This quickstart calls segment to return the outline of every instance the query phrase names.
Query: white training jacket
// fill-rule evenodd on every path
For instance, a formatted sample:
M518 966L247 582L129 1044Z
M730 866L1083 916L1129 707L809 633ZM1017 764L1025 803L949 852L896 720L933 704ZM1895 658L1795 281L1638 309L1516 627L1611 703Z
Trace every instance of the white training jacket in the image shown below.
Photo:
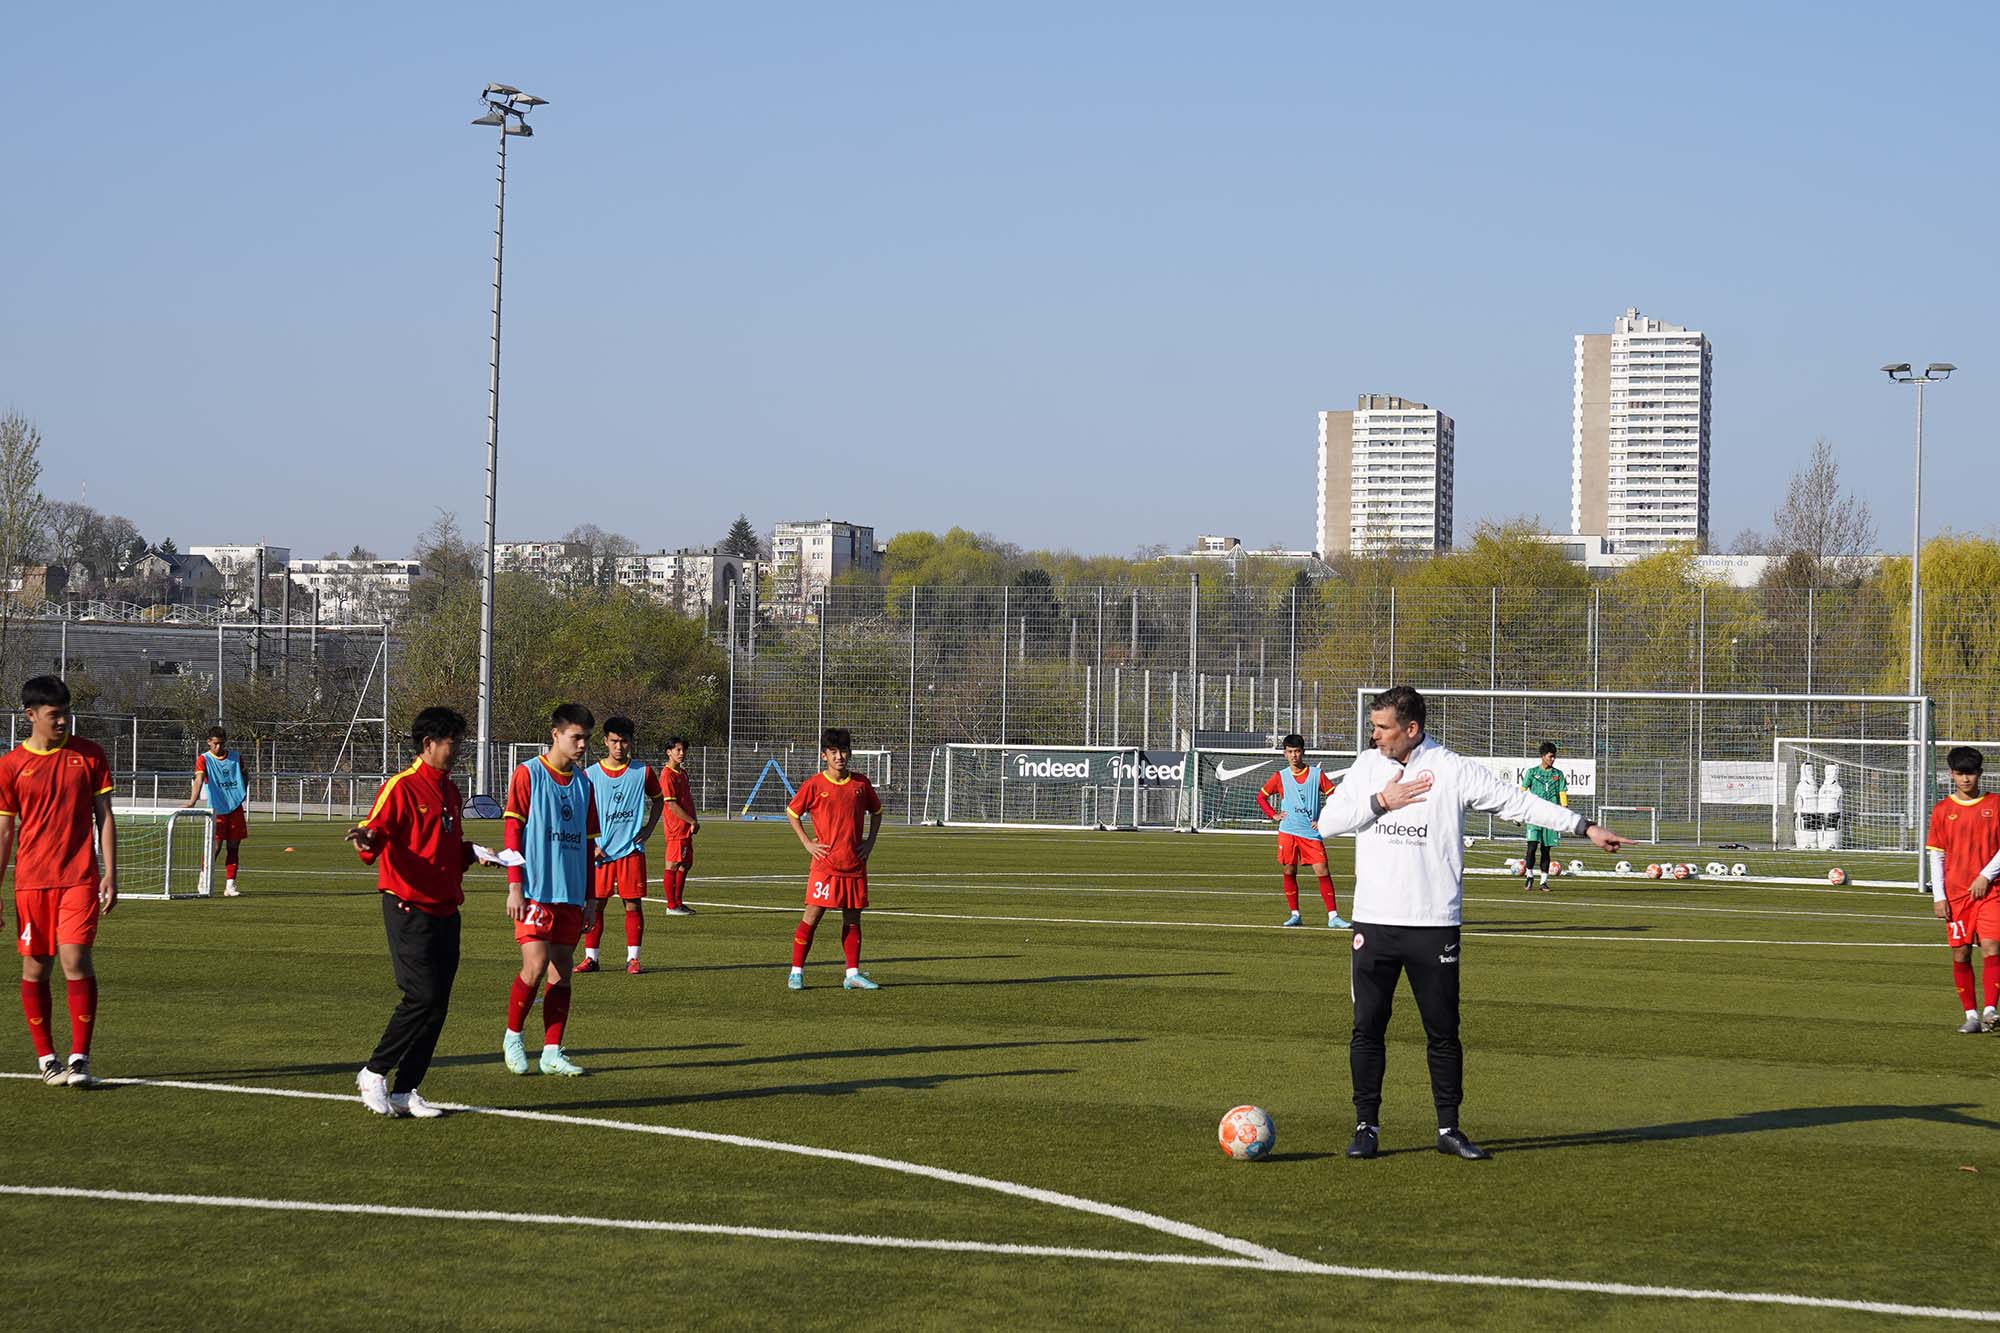
M1426 736L1401 766L1374 748L1358 757L1322 810L1316 825L1323 837L1356 836L1356 878L1350 915L1358 923L1411 926L1455 926L1461 923L1464 812L1468 807L1511 821L1580 834L1590 822L1579 812L1545 800L1504 781L1482 762L1456 753ZM1434 784L1420 803L1377 814L1373 801L1390 781L1429 772Z

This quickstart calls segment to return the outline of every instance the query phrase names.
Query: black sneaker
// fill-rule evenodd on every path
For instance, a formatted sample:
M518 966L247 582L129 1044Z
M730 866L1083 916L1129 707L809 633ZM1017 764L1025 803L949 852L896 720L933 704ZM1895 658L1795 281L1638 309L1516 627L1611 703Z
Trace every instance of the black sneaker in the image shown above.
M1357 1159L1372 1159L1378 1155L1379 1129L1375 1126L1363 1123L1358 1125L1352 1139L1345 1152L1347 1157Z
M1437 1151L1446 1155L1453 1155L1465 1160L1491 1160L1492 1154L1469 1140L1460 1129L1454 1128L1438 1131Z

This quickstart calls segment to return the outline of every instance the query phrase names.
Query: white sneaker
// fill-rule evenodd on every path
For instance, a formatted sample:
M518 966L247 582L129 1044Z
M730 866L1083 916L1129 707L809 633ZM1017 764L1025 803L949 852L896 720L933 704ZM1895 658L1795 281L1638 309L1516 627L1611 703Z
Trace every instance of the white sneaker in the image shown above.
M2000 1013L1994 1006L1987 1006L1981 1014L1981 1032L1994 1032L2000 1025Z
M66 1073L67 1086L86 1088L95 1086L97 1081L90 1072L88 1057L81 1055L72 1055L68 1061Z
M373 1072L364 1066L357 1075L356 1082L362 1104L373 1113L385 1116L394 1116L397 1112L390 1100L385 1075Z
M416 1118L434 1118L443 1116L445 1111L427 1102L418 1091L412 1090L408 1092L391 1094L389 1098L390 1105L396 1114Z
M39 1060L39 1073L47 1086L66 1086L68 1079L67 1068L52 1055Z
M239 891L233 881L226 881L223 896L227 898L235 898L241 896Z

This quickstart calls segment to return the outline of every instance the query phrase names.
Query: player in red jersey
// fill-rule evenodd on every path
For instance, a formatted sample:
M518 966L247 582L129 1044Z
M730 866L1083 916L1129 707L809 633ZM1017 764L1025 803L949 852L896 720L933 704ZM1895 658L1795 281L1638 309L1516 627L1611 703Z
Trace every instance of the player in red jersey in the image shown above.
M205 751L196 758L192 788L183 808L192 808L201 799L206 787L209 807L213 815L213 840L223 853L225 876L224 897L240 897L237 882L241 843L248 838L246 782L239 755L228 749L226 729L218 725L209 729L205 737ZM202 892L209 892L209 884L202 884Z
M665 798L664 815L665 836L663 886L668 912L675 915L693 915L695 910L685 904L684 893L687 877L693 863L693 839L700 831L700 823L685 767L686 741L676 735L668 740L666 766L661 776Z
M802 782L786 809L792 828L811 858L803 918L795 930L788 988L804 989L803 968L817 924L828 908L839 908L842 914L841 936L846 966L845 989L874 990L880 987L860 970L861 914L868 904L866 866L881 825L881 801L866 776L851 772L852 738L845 728L827 728L822 735L823 771ZM868 814L868 832L860 833L862 814ZM802 820L812 819L812 833L807 833Z
M91 1086L89 1055L96 1022L98 993L92 951L100 915L111 912L117 903L116 836L110 768L103 750L91 741L70 735L69 692L61 678L44 675L24 682L21 702L32 732L26 741L0 759L0 879L15 853L15 901L22 969L21 999L43 1079L49 1085ZM58 956L65 976L72 1049L66 1065L58 1062L50 1028L52 1005L50 973Z
M1322 840L1315 823L1325 798L1337 789L1333 779L1316 765L1306 765L1304 738L1294 732L1284 738L1285 767L1272 774L1257 794L1258 804L1268 818L1279 824L1277 855L1290 914L1282 926L1301 926L1297 869L1301 864L1314 866L1329 928L1344 929L1350 924L1340 917Z
M1935 915L1946 922L1956 987L1966 1016L1960 1033L1992 1032L2000 1020L2000 895L1992 894L1985 869L2000 853L2000 796L1980 791L1984 756L1971 746L1957 746L1946 754L1955 790L1933 808L1927 837ZM1976 1008L1971 948L1976 941L1982 955L1984 1008Z
M604 722L606 757L584 771L591 784L603 835L600 842L601 856L593 866L593 894L599 910L582 937L586 956L573 970L580 974L600 971L599 952L610 898L616 896L623 903L628 975L643 972L639 959L644 930L643 904L647 883L646 845L661 816L664 796L658 771L650 765L631 766L636 744L636 725L631 718L616 714Z

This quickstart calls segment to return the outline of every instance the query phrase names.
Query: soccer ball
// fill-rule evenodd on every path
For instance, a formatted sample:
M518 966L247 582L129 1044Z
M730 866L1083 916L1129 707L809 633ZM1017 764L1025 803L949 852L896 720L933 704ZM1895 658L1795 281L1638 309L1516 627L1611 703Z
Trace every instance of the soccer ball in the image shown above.
M1729 874L1733 877L1742 877L1747 875L1747 866L1743 863L1735 863L1730 867Z
M1846 872L1841 867L1833 867L1827 873L1827 879L1830 884L1837 885L1845 884L1848 878Z
M1692 867L1683 863L1672 866L1672 879L1683 880L1690 878L1694 872Z
M1266 1156L1274 1145L1276 1134L1274 1122L1266 1111L1254 1105L1240 1105L1229 1110L1221 1119L1218 1129L1218 1140L1223 1151L1232 1159L1252 1162Z
M1564 873L1565 869L1565 863L1558 860L1551 860L1548 865L1548 873L1551 877L1558 876Z
M1508 873L1517 875L1525 873L1525 862L1520 858L1508 858L1504 864Z
M1470 849L1474 846L1476 839L1473 835L1463 835L1463 844L1466 849Z
M1615 869L1617 873L1622 875L1631 873L1633 868L1631 863L1626 860L1621 860L1616 863Z
M1712 861L1706 864L1704 873L1711 876L1718 876L1726 873L1726 867L1721 863L1716 861Z
M1650 879L1658 879L1662 877L1663 873L1662 867L1658 864L1649 864L1646 869L1645 874Z

